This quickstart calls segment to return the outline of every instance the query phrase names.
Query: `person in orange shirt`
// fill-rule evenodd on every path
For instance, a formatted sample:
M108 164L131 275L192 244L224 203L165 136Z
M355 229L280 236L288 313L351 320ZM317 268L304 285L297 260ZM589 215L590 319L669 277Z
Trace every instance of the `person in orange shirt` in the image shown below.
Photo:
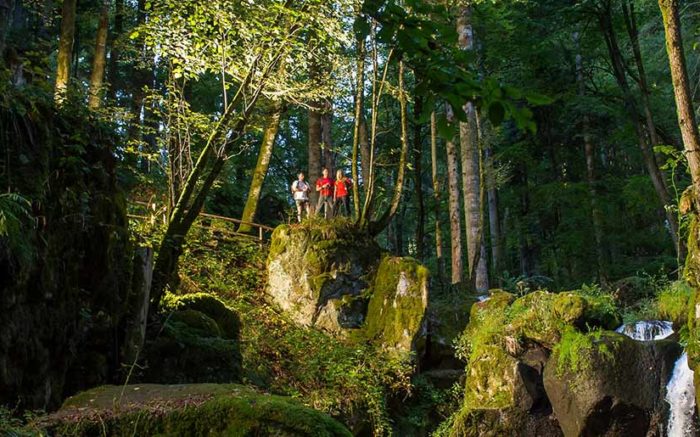
M324 209L324 215L327 220L333 216L333 187L334 183L333 179L329 178L329 170L325 167L322 172L322 177L316 180L316 189L319 193L318 203L316 209L317 213L320 213L322 208Z
M350 216L349 197L349 190L352 186L353 182L350 178L346 177L342 170L337 170L334 191L334 206L335 214L339 214L341 206L344 209L343 216Z

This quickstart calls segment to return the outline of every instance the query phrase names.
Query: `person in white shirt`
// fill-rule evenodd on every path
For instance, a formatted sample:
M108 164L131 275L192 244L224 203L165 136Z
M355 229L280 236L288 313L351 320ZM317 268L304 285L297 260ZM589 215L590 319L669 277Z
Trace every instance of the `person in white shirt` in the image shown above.
M292 183L291 189L297 208L297 218L300 223L302 219L302 211L305 210L307 219L310 215L310 206L308 194L310 188L309 184L305 182L305 176L303 172L299 172L298 175L298 179Z

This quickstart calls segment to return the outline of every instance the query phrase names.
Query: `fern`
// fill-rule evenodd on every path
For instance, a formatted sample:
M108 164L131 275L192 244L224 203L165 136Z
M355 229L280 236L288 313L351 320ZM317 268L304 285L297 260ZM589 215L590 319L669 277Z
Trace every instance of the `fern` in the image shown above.
M31 211L31 202L17 193L7 193L5 194L0 194L0 251L7 251L3 257L17 262L21 265L26 265L34 258L34 249L29 238L30 233L27 230L34 227L34 221Z

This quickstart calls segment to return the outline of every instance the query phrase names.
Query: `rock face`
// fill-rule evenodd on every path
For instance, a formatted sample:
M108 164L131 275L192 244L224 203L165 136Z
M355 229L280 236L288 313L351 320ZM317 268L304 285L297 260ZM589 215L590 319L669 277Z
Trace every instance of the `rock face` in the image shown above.
M544 386L544 371L551 366L551 351L560 341L564 332L598 326L609 329L619 322L619 317L615 311L604 299L590 297L575 292L553 293L538 291L517 299L510 293L493 290L489 299L472 305L469 323L458 344L460 355L467 361L464 399L461 411L453 418L449 432L451 436L493 436L504 435L527 436L538 435L555 436L562 435L562 431L553 413L553 408Z
M164 319L161 326L155 326L145 347L145 369L139 380L150 382L168 383L219 382L236 382L240 380L241 366L241 355L239 345L239 321L237 315L214 296L204 293L196 293L180 296L168 295L164 298L163 315Z
M411 258L399 258L383 255L376 242L344 218L327 221L323 220L296 225L279 226L273 233L268 261L268 283L266 292L275 303L298 324L320 328L333 335L346 338L352 334L371 341L389 351L405 354L413 351L419 356L423 354L426 334L426 311L428 304L429 275L427 269Z
M673 370L674 363L681 353L681 347L676 343L669 341L639 342L617 333L605 332L597 338L592 338L589 346L576 351L580 365L573 371L568 364L547 366L544 373L544 386L562 430L566 436L628 436L661 435L667 414L667 407L664 402L665 387ZM563 362L558 350L552 357L553 362Z
M258 393L248 387L232 384L159 385L144 384L123 386L101 386L67 399L61 409L36 425L54 435L88 436L101 435L117 436L150 435L170 436L219 435L244 436L254 435L295 436L352 436L347 429L327 415L308 408L289 398Z
M358 328L363 324L366 302L360 294L370 286L368 276L380 258L380 250L374 241L361 235L348 223L337 223L340 219L327 223L321 222L305 225L281 225L274 231L267 265L268 271L267 295L298 324L321 327L330 332L339 333L348 328Z

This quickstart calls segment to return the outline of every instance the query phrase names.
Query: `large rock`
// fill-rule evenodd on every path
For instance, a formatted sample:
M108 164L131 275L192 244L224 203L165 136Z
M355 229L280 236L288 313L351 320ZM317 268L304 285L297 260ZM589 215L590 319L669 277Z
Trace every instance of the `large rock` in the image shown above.
M327 415L308 408L289 398L259 393L248 387L232 384L144 385L104 386L89 390L66 400L60 410L35 425L55 435L78 436L108 435L113 436L189 436L212 435L241 436L352 436L347 429Z
M364 321L366 302L362 294L370 285L368 277L380 259L380 249L374 241L359 231L349 222L342 219L330 221L315 221L301 225L283 225L276 228L273 234L267 265L268 273L267 295L296 323L307 326L318 326L330 332L342 335L345 329L359 328Z
M579 332L595 326L610 328L618 323L619 315L608 298L589 296L576 292L552 293L537 291L516 299L514 295L494 289L488 300L472 305L468 326L460 338L457 348L461 357L467 361L464 399L461 411L454 417L449 430L451 436L492 436L502 435L525 436L537 435L558 436L562 431L554 414L543 382L545 369L551 366L550 353L566 332Z
M365 324L363 328L364 335L383 349L400 354L413 351L418 357L422 356L425 349L426 329L426 321L425 316L428 303L429 271L414 259L387 256L382 259L375 276Z
M137 375L139 381L162 383L235 382L240 380L242 358L240 353L239 336L240 323L237 314L213 296L205 293L197 293L180 296L168 295L164 298L164 309L162 323L151 326L145 348L143 373Z
M414 259L384 256L374 240L347 220L341 218L330 221L323 220L294 225L279 226L273 234L268 262L268 277L267 294L296 323L322 329L336 337L367 340L392 353L407 355L412 352L419 358L425 350L426 326L426 312L428 304L429 271Z
M682 351L677 343L664 340L653 342L640 342L613 332L594 332L587 334L575 333L567 334L553 354L550 365L546 366L544 374L544 387L565 436L635 436L658 435L667 413L667 407L664 401L665 387L673 370L674 363Z

